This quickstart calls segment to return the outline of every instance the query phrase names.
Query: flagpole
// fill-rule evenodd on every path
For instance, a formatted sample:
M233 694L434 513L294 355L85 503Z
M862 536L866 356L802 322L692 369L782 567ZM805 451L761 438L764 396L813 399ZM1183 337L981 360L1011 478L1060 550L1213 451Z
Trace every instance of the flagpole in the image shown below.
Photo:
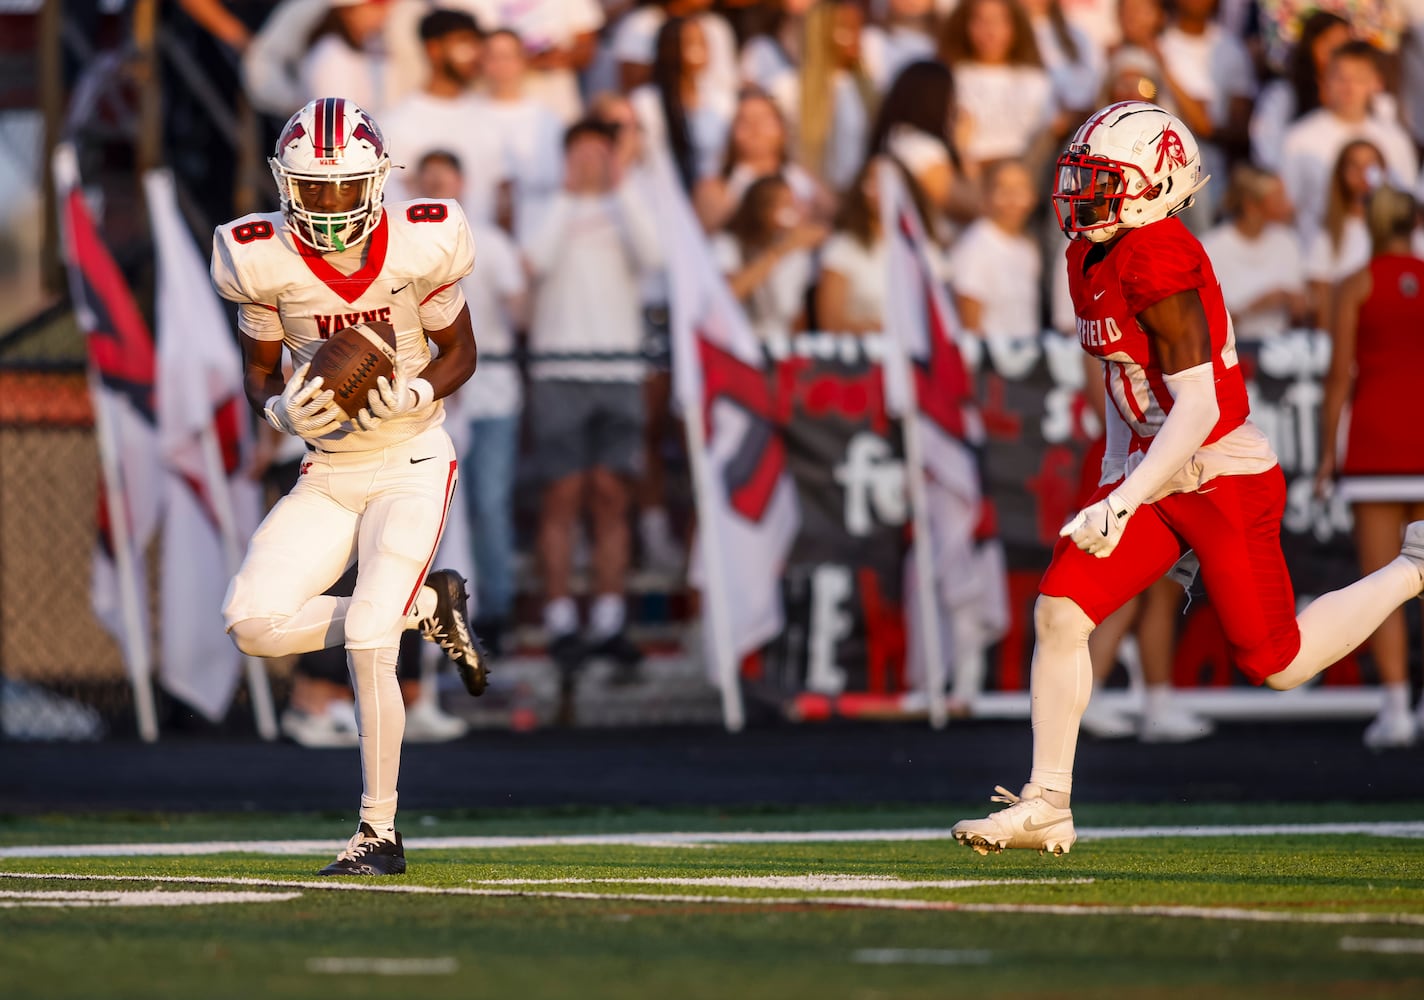
M706 457L706 439L703 408L700 404L683 412L698 522L697 531L703 559L704 581L702 592L704 622L710 631L710 642L720 694L724 726L728 732L739 732L745 727L745 714L740 683L738 659L736 655L727 600L724 553L717 536L718 518L711 507L715 502Z
M96 436L100 459L102 484L108 509L122 617L124 625L122 646L133 693L139 735L144 742L153 743L159 738L152 678L151 646L144 625L146 618L141 611L140 596L136 591L137 582L128 511L119 482L120 470L113 427L104 393L98 383L98 376L91 366L89 371L90 395L94 403Z
M203 428L200 439L208 492L217 521L229 577L235 576L241 565L242 546L237 534L236 521L219 442L211 420ZM278 736L274 705L269 679L264 664L257 658L243 653L242 659L245 677L251 700L258 734L265 741L275 741Z

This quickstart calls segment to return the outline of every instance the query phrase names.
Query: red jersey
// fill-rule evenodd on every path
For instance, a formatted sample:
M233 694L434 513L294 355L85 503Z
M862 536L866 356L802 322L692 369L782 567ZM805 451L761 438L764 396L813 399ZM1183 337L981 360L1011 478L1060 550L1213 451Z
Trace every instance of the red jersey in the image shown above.
M1079 239L1070 243L1066 252L1069 286L1082 348L1105 362L1107 394L1134 436L1132 450L1142 450L1161 427L1174 403L1147 335L1136 319L1141 312L1174 294L1195 289L1200 295L1210 331L1219 416L1205 443L1210 444L1247 421L1250 406L1237 358L1231 321L1223 301L1221 289L1204 248L1179 219L1173 218L1128 231L1106 247Z
M1356 339L1356 379L1353 391L1347 449L1340 473L1345 476L1424 475L1424 428L1413 415L1413 402L1419 394L1419 372L1424 369L1424 261L1410 256L1384 255L1375 257L1370 264L1371 293L1359 309Z

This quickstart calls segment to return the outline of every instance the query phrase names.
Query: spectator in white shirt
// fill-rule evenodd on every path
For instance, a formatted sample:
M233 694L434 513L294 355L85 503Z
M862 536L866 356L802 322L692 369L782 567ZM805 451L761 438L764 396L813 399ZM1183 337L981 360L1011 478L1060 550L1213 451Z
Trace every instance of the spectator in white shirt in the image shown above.
M1225 178L1229 154L1246 148L1252 104L1257 89L1252 61L1242 41L1225 31L1215 20L1218 0L1174 0L1172 19L1158 40L1158 53L1166 74L1177 86L1180 112L1201 146L1204 173ZM1216 186L1209 185L1198 194L1195 207L1198 219L1209 225L1215 218Z
M743 305L753 329L763 341L789 343L790 334L804 328L806 295L813 275L811 252L827 238L827 228L806 219L787 183L778 175L765 176L752 183L724 231L713 239L713 254L734 295Z
M1299 38L1291 50L1286 62L1284 74L1263 86L1253 108L1250 126L1252 161L1268 170L1279 170L1286 130L1297 119L1321 106L1321 92L1330 54L1352 38L1350 23L1339 14L1326 10L1315 10L1301 25Z
M630 99L649 147L666 149L686 190L692 193L700 181L714 176L723 160L733 109L721 93L703 90L700 76L707 63L708 50L701 26L694 19L670 18L659 31L652 81L633 92Z
M844 193L834 231L823 247L821 259L821 277L815 292L815 311L819 327L830 333L877 334L883 331L887 276L887 250L880 221L880 210L875 168L880 158L871 157L853 183Z
M708 59L699 82L709 92L720 92L725 100L734 98L738 85L737 44L731 26L721 14L712 10L713 0L646 0L621 21L609 43L619 67L619 85L626 94L651 81L658 32L669 17L693 18L701 26L708 47Z
M348 98L377 116L389 106L394 96L389 85L388 59L381 44L382 32L391 8L387 4L373 0L332 0L327 17L319 26L299 71L305 100L335 94Z
M750 184L763 177L780 175L803 210L816 219L829 221L836 208L834 195L806 169L791 160L786 124L778 105L764 92L749 88L741 94L730 129L727 150L722 169L717 176L703 182L696 190L696 209L705 229L710 232L721 229L740 204Z
M397 163L414 166L428 152L439 149L454 153L462 167L464 196L460 202L471 222L491 222L495 216L496 190L507 175L486 102L471 90L479 72L482 35L474 19L462 10L433 10L419 24L430 69L427 85L382 116L388 143ZM392 170L385 193L390 202L411 197L404 170Z
M561 183L563 127L558 118L544 103L527 94L527 60L523 44L515 33L507 29L500 29L489 34L485 40L482 64L485 102L484 110L502 161L503 175L511 181L516 218L520 207L554 193Z
M1322 106L1298 119L1287 131L1283 146L1281 175L1296 211L1297 229L1307 241L1313 239L1326 210L1329 176L1340 152L1351 140L1364 139L1374 144L1382 155L1390 183L1406 190L1418 171L1418 158L1409 134L1396 121L1383 121L1371 113L1372 104L1384 90L1377 50L1367 43L1354 40L1337 48L1329 59L1322 94Z
M1059 137L1074 123L1080 122L1098 107L1097 98L1103 87L1106 70L1106 52L1094 38L1065 15L1061 0L1025 0L1023 5L1032 27L1039 54L1052 82L1055 102L1061 113Z
M966 163L984 164L996 159L1013 158L1036 164L1043 162L1055 145L1057 108L1051 80L1043 65L1027 14L1017 0L963 0L946 21L942 35L941 58L953 68L959 125L964 137L958 148Z
M804 57L805 15L815 4L817 0L771 0L768 5L769 19L764 30L745 40L741 50L739 71L742 84L755 87L771 95L795 130L799 110L798 89L798 72Z
M937 45L934 0L890 0L884 19L863 28L862 49L865 68L879 91L885 92L904 68L913 62L935 58Z
M567 125L579 118L584 107L577 76L591 64L597 49L597 33L604 23L603 7L595 0L438 0L442 5L467 9L472 12L486 32L501 27L513 30L526 46L529 72L528 94L545 104Z
M1386 182L1385 160L1380 149L1368 141L1359 139L1347 143L1339 152L1330 174L1323 224L1314 234L1306 247L1305 268L1309 286L1313 315L1317 326L1323 328L1330 321L1334 290L1341 281L1368 264L1371 254L1368 226L1365 220L1365 203L1371 191Z
M478 633L495 656L501 655L513 605L514 532L512 494L516 475L522 391L514 354L514 328L524 323L527 300L527 281L517 249L502 230L483 223L471 223L471 234L477 248L473 271L461 283L479 341L480 357L477 373L452 397L446 397L446 425L463 465L474 472L459 484L472 529ZM439 150L426 154L419 162L413 186L418 197L461 199L461 165L455 155Z
M926 60L909 64L896 78L879 109L867 146L867 159L881 153L890 156L905 169L918 195L922 195L931 212L924 218L931 237L938 235L946 218L959 222L973 221L979 212L978 161L961 160L955 146L960 139L959 118L954 98L954 81L949 70L942 62Z
M857 0L824 0L807 15L804 59L801 69L797 112L799 160L836 190L850 184L861 164L872 110L878 102L876 86L863 65L861 43L864 15Z
M1220 284L1238 341L1260 341L1284 333L1310 318L1303 259L1298 237L1291 226L1291 205L1278 175L1241 163L1234 169L1223 207L1229 219L1204 235L1202 240Z
M620 162L609 127L587 120L570 128L565 141L564 188L525 220L522 246L536 282L530 332L530 423L539 475L544 485L538 543L546 596L544 619L551 656L569 684L573 673L590 655L608 656L625 672L635 670L643 655L627 637L625 595L630 552L628 521L631 481L640 469L644 446L642 331L639 273L658 264L659 246L652 216L625 177L628 164ZM591 516L593 540L592 599L587 635L581 636L578 610L571 589L574 526L585 506Z
M985 214L961 233L945 262L963 329L993 343L1039 336L1043 326L1040 314L1042 263L1041 249L1028 232L1028 225L1035 208L1035 190L1032 175L1021 161L1000 160L985 171Z

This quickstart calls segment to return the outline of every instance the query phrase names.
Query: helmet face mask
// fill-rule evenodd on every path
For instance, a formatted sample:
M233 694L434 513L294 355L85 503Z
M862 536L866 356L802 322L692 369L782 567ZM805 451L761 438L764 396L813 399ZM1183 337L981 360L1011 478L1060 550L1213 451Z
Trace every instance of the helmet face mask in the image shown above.
M281 207L296 238L321 253L337 252L360 244L380 221L382 192L391 166L382 135L373 119L352 102L339 98L321 98L309 103L289 120L269 161L279 193Z
M1079 128L1067 150L1058 159L1052 201L1060 228L1070 238L1106 243L1124 229L1145 226L1180 213L1192 204L1194 195L1210 179L1200 175L1201 157L1195 138L1179 119L1158 107L1144 102L1122 102L1097 111Z

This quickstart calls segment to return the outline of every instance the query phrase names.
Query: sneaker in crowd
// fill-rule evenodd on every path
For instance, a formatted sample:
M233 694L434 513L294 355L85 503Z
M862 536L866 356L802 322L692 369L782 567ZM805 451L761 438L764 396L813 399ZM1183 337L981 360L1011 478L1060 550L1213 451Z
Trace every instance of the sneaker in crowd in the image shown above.
M1107 705L1095 692L1080 720L1080 730L1094 738L1107 740L1128 738L1138 734L1138 724L1134 718Z
M1380 750L1409 747L1415 744L1419 734L1419 728L1414 715L1406 711L1401 712L1387 708L1379 713L1363 734L1364 745L1371 750Z
M624 629L593 644L589 651L591 656L606 658L615 666L609 682L619 685L635 683L641 679L640 667L644 658L642 650L629 639Z
M1030 782L1017 796L998 785L991 801L1007 803L1008 807L981 819L959 821L950 831L956 840L982 854L1010 849L1031 849L1051 852L1057 855L1069 853L1077 838L1070 808L1057 808L1043 798L1043 788Z
M379 837L369 824L362 822L357 831L334 862L322 869L318 874L324 876L351 875L380 876L405 874L406 864L401 836L398 832L394 834L394 841Z
M437 704L423 700L407 706L405 717L404 741L410 743L436 743L452 741L463 737L469 732L469 725L465 720L444 712Z
M461 679L470 695L477 697L485 692L488 682L488 656L468 623L467 614L468 595L463 577L451 570L437 570L427 576L425 586L431 588L437 597L432 615L419 623L420 631L425 638L436 643L456 666Z
M1143 712L1138 735L1141 741L1149 743L1179 743L1193 741L1211 735L1215 729L1214 723L1209 719L1178 707L1169 704Z
M582 666L590 654L589 648L577 632L568 632L553 637L549 642L547 648L548 655L563 676L569 677Z
M331 701L321 712L309 713L291 707L283 712L280 722L281 733L300 745L311 748L353 747L359 745L359 730L354 703L340 698Z

